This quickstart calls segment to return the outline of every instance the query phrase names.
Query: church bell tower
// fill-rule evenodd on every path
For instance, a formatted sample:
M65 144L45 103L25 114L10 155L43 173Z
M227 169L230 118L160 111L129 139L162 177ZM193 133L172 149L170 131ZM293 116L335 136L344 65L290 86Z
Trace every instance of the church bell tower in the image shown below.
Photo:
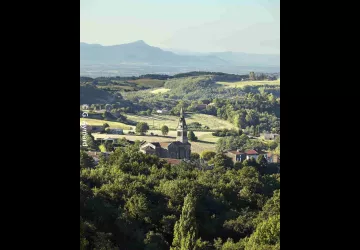
M188 143L187 131L187 127L184 115L183 108L181 108L180 112L180 116L178 125L177 130L177 134L176 141L182 142L183 143Z

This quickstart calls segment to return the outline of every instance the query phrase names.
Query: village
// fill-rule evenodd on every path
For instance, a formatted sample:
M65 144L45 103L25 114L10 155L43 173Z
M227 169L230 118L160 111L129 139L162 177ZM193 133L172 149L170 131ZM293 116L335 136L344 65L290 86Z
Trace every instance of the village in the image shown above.
M152 141L141 140L139 151L145 154L155 155L173 165L177 165L183 162L190 162L192 150L191 151L192 144L187 137L188 133L188 128L183 110L181 109L175 138L169 137L167 141L158 141L150 140ZM225 155L230 158L234 163L241 162L252 159L257 160L262 155L268 163L280 163L280 158L278 155L271 152L267 152L260 150L251 149L246 151L236 150L230 150L222 152ZM118 137L124 135L124 130L120 128L111 128L107 128L107 133L105 137L96 137L96 141L100 142L101 144L106 143L111 143L114 150L120 147L124 147L127 145L134 145L137 137L133 131L128 131L128 137ZM103 126L89 126L82 123L80 130L83 134L87 132L97 135L103 132L104 128ZM113 151L87 151L87 154L93 158L96 165L98 163L101 156L108 157ZM260 136L265 140L275 140L278 134L270 133L262 133ZM203 159L201 163L205 163ZM163 112L159 110L158 113ZM135 138L132 140L128 138ZM152 132L151 135L155 135Z

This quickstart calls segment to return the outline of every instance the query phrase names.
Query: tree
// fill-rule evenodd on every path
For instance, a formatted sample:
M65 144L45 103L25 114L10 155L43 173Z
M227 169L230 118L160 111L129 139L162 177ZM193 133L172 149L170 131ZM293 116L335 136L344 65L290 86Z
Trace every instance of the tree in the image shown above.
M109 112L111 111L112 107L110 104L106 104L105 106L105 110Z
M191 153L191 155L190 159L194 161L197 160L201 159L200 158L200 155L197 153Z
M84 232L84 225L82 220L80 216L80 250L85 250L88 244L88 242L85 237Z
M208 161L215 157L216 153L216 152L206 150L204 151L200 154L201 159L205 159L203 160Z
M86 142L88 146L88 149L95 150L97 149L97 144L94 137L90 132L88 132L86 138Z
M217 153L219 154L216 154L212 161L215 167L219 167L232 168L234 165L232 159L221 153Z
M193 131L189 131L188 134L188 139L191 141L197 141L198 139L195 135Z
M149 129L149 125L145 122L139 122L138 124L137 122L136 129L136 133L138 133L142 135L146 133Z
M169 130L169 128L165 125L164 124L161 128L162 135L166 136L168 134Z
M195 215L196 203L196 198L190 194L185 197L182 212L179 221L176 222L174 229L174 237L172 245L171 250L196 250L197 234L197 228Z
M263 168L267 166L268 163L266 159L262 153L261 156L260 154L256 161L259 165L259 166Z
M113 151L113 143L111 141L107 140L106 140L104 144L106 151L109 152Z
M278 215L271 216L266 220L261 222L257 227L255 231L251 236L245 248L247 250L268 249L272 250L276 250L280 249L280 214L276 214Z
M144 242L146 246L145 245L145 250L168 250L169 248L168 241L167 243L162 234L153 232L154 231L151 231L147 233Z
M250 72L249 75L250 80L255 80L256 79L255 74L254 72Z
M82 169L89 168L93 168L95 165L93 158L86 153L86 152L81 150L80 153L80 170Z
M109 111L105 111L102 116L103 116L104 121L105 120L110 120L108 121L114 120L117 118L113 116Z

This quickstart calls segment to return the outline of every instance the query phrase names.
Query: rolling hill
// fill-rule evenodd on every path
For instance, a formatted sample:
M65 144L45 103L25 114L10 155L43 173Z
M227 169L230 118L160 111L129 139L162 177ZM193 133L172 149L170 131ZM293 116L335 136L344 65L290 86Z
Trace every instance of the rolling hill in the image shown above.
M279 72L280 66L280 55L263 55L232 52L206 53L179 54L149 45L141 40L135 42L124 44L109 46L104 46L97 44L80 43L80 75L93 76L91 77L102 76L135 76L152 73L157 74L166 74L170 75L192 71L218 71L228 73L247 74L251 71L266 72Z
M127 63L150 64L161 64L190 65L188 64L201 65L228 64L228 62L213 55L196 56L186 55L178 55L172 52L162 50L162 49L148 45L144 41L140 40L132 43L110 46L105 46L94 44L80 43L80 63L96 63L112 64Z

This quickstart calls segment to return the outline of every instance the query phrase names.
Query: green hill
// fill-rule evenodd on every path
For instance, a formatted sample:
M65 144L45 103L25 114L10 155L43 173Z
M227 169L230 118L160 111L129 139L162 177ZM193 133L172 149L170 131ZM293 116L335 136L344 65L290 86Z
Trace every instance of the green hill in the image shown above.
M80 104L88 104L99 103L97 104L104 103L102 104L108 103L112 103L118 99L117 97L111 94L106 91L99 89L97 87L90 85L80 85Z

